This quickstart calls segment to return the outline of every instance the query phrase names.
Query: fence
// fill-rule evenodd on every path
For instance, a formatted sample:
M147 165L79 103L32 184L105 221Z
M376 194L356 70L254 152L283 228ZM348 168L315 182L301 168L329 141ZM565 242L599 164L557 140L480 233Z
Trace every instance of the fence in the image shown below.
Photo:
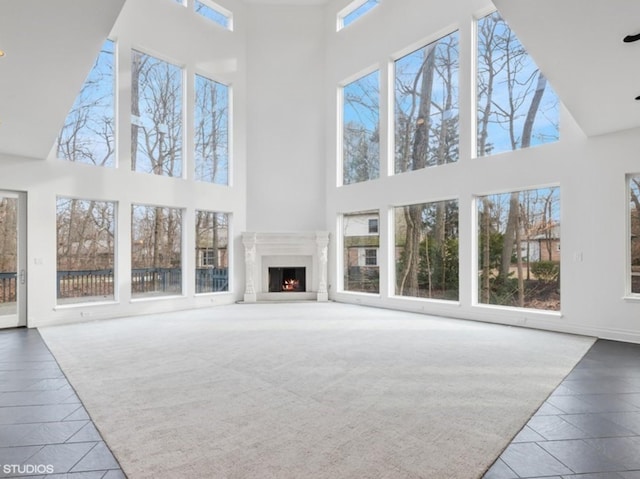
M379 292L379 266L350 266L345 270L344 286L347 291L352 291L376 293Z
M114 279L113 270L109 269L103 270L60 271L57 272L57 298L70 298L90 296L113 296L114 290Z
M16 302L17 273L13 272L6 272L4 273L0 273L0 304L3 303Z
M133 294L140 293L181 293L182 289L182 270L179 268L146 268L142 269L132 269L131 274L131 290Z
M57 298L72 298L98 296L114 296L114 274L112 269L101 270L57 271ZM136 294L151 293L175 293L179 294L182 290L182 270L178 268L141 268L131 270L131 281L132 293ZM228 291L228 268L198 268L195 275L196 285L196 293ZM12 282L15 302L15 285L16 277L15 273L0 273L0 302L7 302L2 295L6 291L11 291L11 286L4 287L5 277Z
M228 291L229 288L228 283L228 268L198 268L196 271L196 293L218 292L223 291Z

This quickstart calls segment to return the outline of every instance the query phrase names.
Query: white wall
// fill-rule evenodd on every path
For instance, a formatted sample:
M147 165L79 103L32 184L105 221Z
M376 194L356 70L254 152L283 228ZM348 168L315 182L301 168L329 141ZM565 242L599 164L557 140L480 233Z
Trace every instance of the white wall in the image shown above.
M247 223L249 231L270 232L325 230L324 200L325 148L323 87L324 83L324 9L319 6L252 5L248 10L247 63L248 67L247 178L248 191L247 206Z
M118 84L120 129L119 168L110 170L52 160L0 156L0 188L28 192L28 310L30 326L206 306L242 299L244 279L243 251L239 236L242 231L331 230L332 236L330 258L330 296L335 300L449 316L558 330L640 342L640 301L624 298L626 275L626 216L625 173L640 173L640 131L629 131L586 139L567 111L561 111L561 142L481 159L472 158L472 17L492 7L488 0L448 0L437 5L423 0L384 1L369 14L342 31L335 33L335 15L348 0L333 0L327 7L271 5L242 7L238 1L217 0L224 7L234 12L236 30L232 33L212 25L171 0L128 0L113 33L118 43L118 60L124 73ZM337 85L368 69L381 68L382 90L388 93L389 61L459 27L461 55L460 100L460 162L449 165L337 188ZM233 86L233 184L231 188L134 173L129 170L129 50L133 47L185 66L187 78L197 72ZM543 186L561 186L562 229L562 314L475 305L473 300L474 244L473 200L477 195ZM458 197L460 204L460 301L455 303L395 298L389 288L393 254L386 241L391 228L389 211L395 206ZM118 271L121 281L117 304L56 307L55 199L57 195L118 201ZM130 263L130 207L133 202L185 208L185 270L187 275L185 297L131 302L128 278ZM380 210L381 295L336 292L341 254L336 251L339 214L373 209ZM196 208L232 212L232 293L195 297L190 275L195 263L193 248L193 214ZM389 139L383 129L380 150L385 151ZM380 171L387 171L386 157Z
M246 171L245 167L246 121L246 56L244 11L234 2L219 0L219 4L234 12L238 27L235 32L229 32L173 1L128 0L110 36L117 42L117 58L120 74L117 85L118 145L118 169L109 169L73 163L55 159L34 159L0 156L0 189L26 191L28 196L28 265L28 325L32 327L66 322L199 307L232 302L241 297L244 269L239 232L246 229ZM132 47L184 67L184 79L191 85L195 72L232 86L233 95L233 163L231 187L194 182L190 173L185 179L154 176L130 171L130 51ZM118 210L116 275L120 281L116 303L56 306L56 196L116 201ZM131 300L130 285L130 212L132 203L153 204L184 209L183 244L184 285L183 296L150 300ZM230 292L196 296L194 275L195 261L195 209L230 212L232 233L231 266L234 273ZM184 153L187 165L184 169L190 172L188 147L194 141L187 135ZM185 131L189 131L194 117L190 113L186 118ZM186 102L193 102L193 89L187 89Z
M626 275L626 217L625 174L639 171L640 131L631 131L587 139L565 109L561 110L561 140L553 144L477 159L472 157L474 102L471 93L474 89L472 81L473 18L488 13L492 7L490 2L481 0L450 0L432 8L433 3L419 0L398 0L382 3L368 14L340 32L335 32L335 13L345 6L347 0L334 0L329 6L325 28L327 32L326 98L327 157L327 225L333 235L330 270L330 296L333 300L463 318L571 332L629 341L640 342L640 300L624 299ZM456 29L460 31L460 158L459 163L392 176L382 174L379 180L336 188L337 124L337 86L363 71L381 68L381 98L388 98L391 61ZM562 218L561 313L477 305L471 292L475 289L474 198L480 195L546 186L560 185ZM394 268L393 253L387 240L393 227L390 212L393 206L457 198L460 206L460 297L458 303L395 297L391 274ZM370 209L380 210L380 295L336 291L341 273L337 219L340 214ZM381 151L387 151L388 138L384 127L381 136ZM381 172L388 171L388 157L383 153ZM383 119L388 113L384 100L380 111Z

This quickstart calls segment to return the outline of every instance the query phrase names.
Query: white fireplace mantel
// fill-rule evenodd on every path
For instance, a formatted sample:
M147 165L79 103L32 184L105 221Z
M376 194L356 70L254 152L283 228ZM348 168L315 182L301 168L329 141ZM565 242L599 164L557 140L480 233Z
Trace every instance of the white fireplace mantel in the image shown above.
M242 239L245 250L245 285L244 302L251 302L271 300L312 299L319 301L328 301L327 280L327 262L329 233L325 231L307 232L270 233L242 232ZM293 267L305 267L307 291L305 293L299 292L287 292L269 293L268 288L268 267Z

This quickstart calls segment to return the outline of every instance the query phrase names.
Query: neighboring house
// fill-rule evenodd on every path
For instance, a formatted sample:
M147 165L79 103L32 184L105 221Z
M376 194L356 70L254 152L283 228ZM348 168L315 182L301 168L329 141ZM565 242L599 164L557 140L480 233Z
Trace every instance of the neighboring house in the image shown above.
M114 245L113 241L99 240L93 240L75 241L71 242L70 246L65 250L62 245L58 245L57 260L59 269L75 271L76 270L99 269L110 269L114 267Z
M225 247L215 248L208 248L198 247L196 250L196 268L228 268L228 250L226 246Z
M375 212L368 213L345 215L343 221L345 257L346 266L351 267L378 267L379 235L379 215Z
M525 238L521 247L523 259L529 258L529 262L550 261L559 262L561 258L560 245L560 225L555 225L546 229L538 228L539 233L531 237L528 241Z

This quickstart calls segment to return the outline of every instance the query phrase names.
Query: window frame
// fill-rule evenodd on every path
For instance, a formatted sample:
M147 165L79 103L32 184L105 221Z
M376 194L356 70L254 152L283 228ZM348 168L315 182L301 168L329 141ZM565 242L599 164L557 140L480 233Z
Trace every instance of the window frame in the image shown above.
M65 195L56 195L56 294L56 309L61 308L83 307L104 304L115 304L119 303L119 270L118 266L119 258L118 259L119 243L118 225L119 219L119 202L115 200L90 198L83 198L75 196ZM58 286L58 276L59 272L58 265L58 247L59 243L57 238L58 222L57 214L58 204L59 200L64 200L88 202L110 203L112 205L113 215L111 219L113 223L113 249L111 253L112 257L112 278L113 292L111 297L102 299L60 302ZM80 295L80 299L85 298ZM95 298L98 296L90 296Z
M195 182L228 187L233 186L232 178L233 170L233 86L229 83L217 80L209 75L196 71L193 75L191 83L193 90L193 104L186 108L193 108L192 115L193 120L188 131L185 127L185 134L189 133L193 142L193 148L190 153L189 164L188 166ZM197 118L196 109L197 111L198 90L197 86L198 78L223 86L226 90L227 101L226 110L226 182L207 181L199 178L196 173L198 166L196 150L197 144L196 140L197 130L196 126Z
M186 264L186 256L185 243L186 233L185 229L186 221L185 214L188 209L181 207L171 206L142 202L130 203L130 235L129 239L130 255L130 264L129 277L130 285L129 292L132 302L139 302L180 298L186 296L188 290L186 280L188 275L185 268ZM181 277L180 286L180 292L167 294L150 295L146 296L142 293L134 293L133 288L134 283L133 278L133 269L149 269L147 268L134 268L134 249L133 245L134 239L134 207L159 208L169 210L174 210L180 213L180 234L178 235L180 242L180 273ZM154 290L149 293L154 293Z
M227 30L233 32L234 30L234 20L233 13L227 9L214 2L210 0L191 0L193 4L193 11L198 15L203 17L214 24ZM202 13L197 10L198 4L200 4L209 9L220 15L226 19L226 25L217 20L213 19Z
M640 276L640 273L634 274L633 270L632 237L632 221L631 217L632 211L631 202L631 183L632 179L636 178L640 179L640 173L626 174L625 188L626 210L626 215L625 254L625 299L637 300L640 301L640 292L633 292L633 276L637 275ZM640 216L640 209L637 214Z
M381 275L381 266L379 263L379 253L382 246L383 237L380 233L374 234L368 234L368 219L362 220L362 225L358 230L358 234L354 234L349 236L345 235L347 225L346 222L347 218L352 217L378 215L378 219L380 219L381 212L375 208L371 210L347 212L338 214L338 219L337 224L339 233L337 236L337 247L336 262L338 266L338 293L362 295L381 297L385 279ZM356 260L356 267L361 268L377 268L378 275L377 284L377 291L372 291L350 290L345 282L349 266L349 250L355 250ZM355 245L348 247L345 238L352 237L370 238L377 237L377 245ZM376 250L376 265L366 265L366 250ZM360 250L362 250L362 256L364 264L360 266Z
M119 97L118 85L119 79L118 50L119 46L117 40L112 38L107 37L103 43L99 52L90 71L87 75L80 90L76 95L73 106L70 109L65 117L65 124L59 132L50 156L54 156L56 160L64 161L72 163L76 163L105 168L116 169L119 167L119 161L118 148L120 141L119 134L120 132L118 115ZM86 86L86 83L94 72L95 67L102 54L103 46L108 43L111 44L112 49L111 53L112 57L111 72L112 77L110 101L111 105L111 119L113 124L112 139L112 146L111 159L109 163L105 165L71 160L59 154L60 145L59 140L65 128L69 115L73 112L78 98Z
M519 312L525 311L531 313L556 317L562 317L562 307L563 309L561 273L558 280L558 286L560 290L560 309L556 310L550 309L542 309L481 302L480 293L480 276L481 272L480 263L480 203L484 197L499 195L507 195L515 192L520 193L528 191L532 191L548 189L556 189L559 203L558 213L559 221L559 227L561 232L563 213L562 188L559 182L543 185L523 186L510 189L489 192L474 195L472 203L473 213L472 212L473 224L471 243L472 247L471 280L471 307L486 308ZM564 261L561 254L558 263L561 272ZM559 245L562 241L562 234L560 232L559 241Z
M473 18L473 25L472 29L473 39L473 46L471 51L472 59L471 65L473 78L471 85L471 91L473 103L470 111L471 115L471 126L472 130L469 138L471 141L471 159L479 159L495 157L497 155L516 152L519 151L557 143L561 140L562 102L545 75L546 83L545 92L542 98L542 104L549 91L556 97L557 121L557 139L538 143L531 143L528 147L522 148L520 138L516 149L502 149L495 152L491 151L480 156L479 141L480 137L478 129L480 124L479 120L480 80L480 57L479 26L480 22L490 16L496 14L500 15L501 19L510 31L512 30L496 8L492 7L481 10ZM526 55L537 69L539 73L541 70L531 55L514 32L513 34L515 38L522 47ZM537 110L534 122L532 137L534 137L536 129L535 122L539 115L540 109ZM537 89L533 87L533 92Z
M187 124L188 114L195 110L194 106L189 103L187 80L187 69L184 64L157 53L150 53L147 49L141 48L136 45L132 45L129 50L130 55L129 62L129 68L133 71L133 58L136 53L149 57L179 69L180 89L180 116L179 114L181 132L179 137L180 145L180 175L175 175L157 174L152 171L148 172L135 168L132 160L129 166L129 170L133 173L175 179L186 179L188 176L188 169L192 162L192 153L189 149L189 140L186 133L192 129ZM132 129L134 124L142 129L143 117L139 115L135 121L133 113L133 96L131 95L128 107L129 131L129 139L131 142L131 149L138 148L138 143L134 146L132 141ZM133 75L131 75L129 87L133 89Z
M345 182L345 167L346 163L345 152L345 110L346 106L345 97L345 89L355 83L368 77L373 74L377 74L378 95L377 96L377 120L376 124L380 137L383 133L383 129L386 128L381 108L384 101L381 89L383 70L382 66L376 64L351 76L338 84L337 93L338 97L337 106L338 109L337 114L338 119L336 132L337 136L337 140L336 144L337 148L337 172L337 186L340 187L369 182L380 179L383 175L382 163L383 153L380 138L378 140L377 171L377 175L371 178L359 181Z
M195 227L193 231L194 235L194 241L192 246L195 250L196 261L193 269L194 277L193 285L195 296L222 294L227 294L232 292L233 284L233 259L232 250L233 246L232 235L232 225L233 217L232 213L224 211L214 211L206 209L196 209L194 213ZM201 263L198 257L199 243L199 235L197 219L199 213L203 213L217 215L224 215L226 218L226 228L227 234L226 238L227 290L211 291L198 291L198 269L213 269L213 265L205 264L205 256L209 256L208 253L213 253L213 248L208 244L205 250L201 250L203 260Z
M354 0L338 12L336 18L336 31L338 32L346 28L360 19L370 12L372 10L379 6L382 0ZM345 19L351 15L355 14L360 10L364 10L364 11L351 20L345 23Z
M379 268L378 259L378 250L373 248L364 248L364 252L365 254L364 256L365 262L364 266L378 266Z

